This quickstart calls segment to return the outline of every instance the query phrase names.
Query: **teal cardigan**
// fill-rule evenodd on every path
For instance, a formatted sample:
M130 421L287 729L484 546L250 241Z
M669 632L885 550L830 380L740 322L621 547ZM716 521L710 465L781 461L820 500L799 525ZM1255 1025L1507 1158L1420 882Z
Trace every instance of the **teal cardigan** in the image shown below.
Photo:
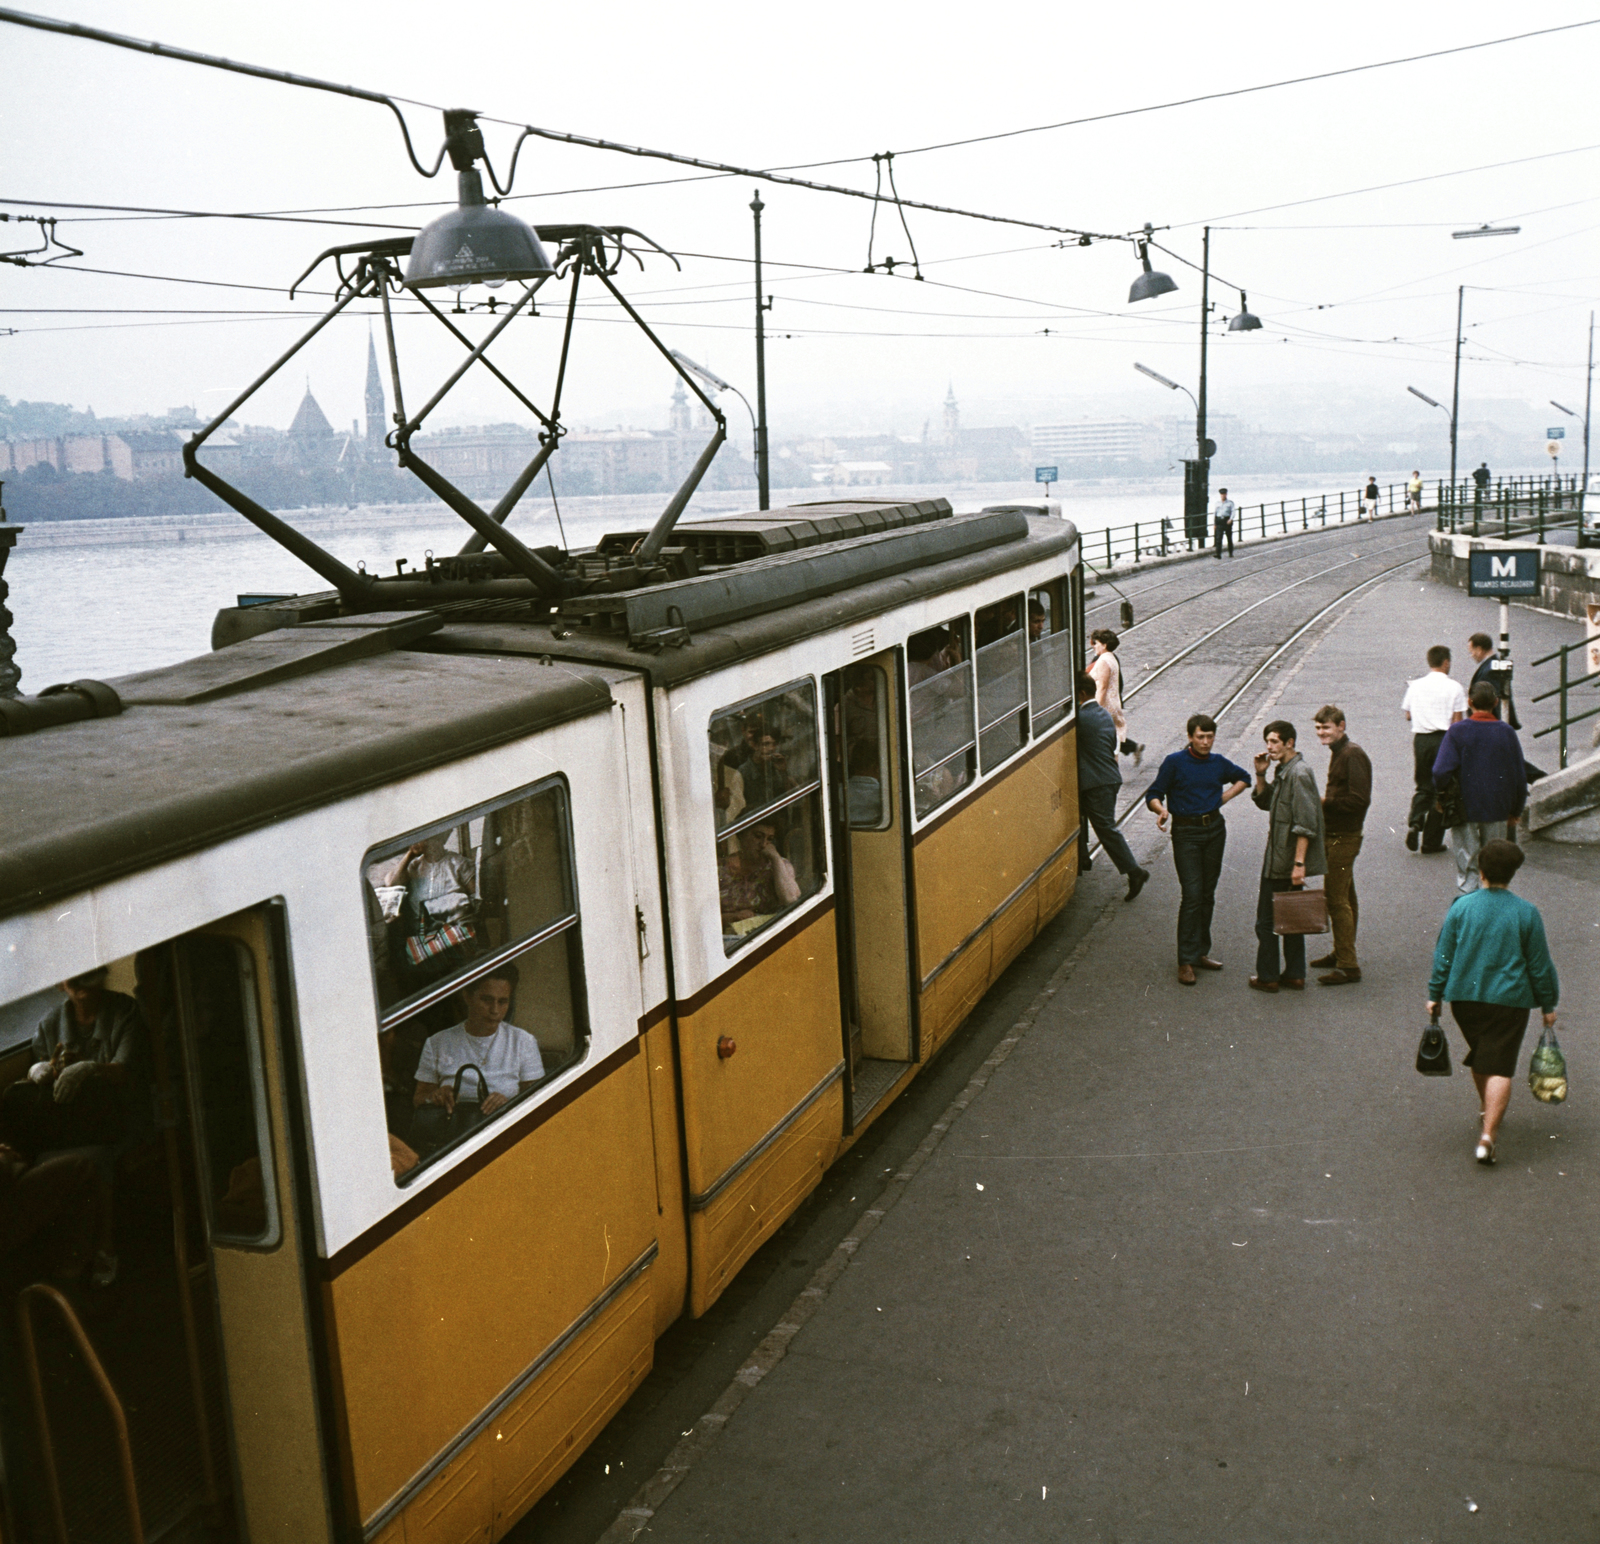
M1428 994L1433 1002L1472 1001L1553 1012L1559 997L1557 974L1550 956L1538 908L1510 891L1485 887L1456 899L1447 913L1437 942Z

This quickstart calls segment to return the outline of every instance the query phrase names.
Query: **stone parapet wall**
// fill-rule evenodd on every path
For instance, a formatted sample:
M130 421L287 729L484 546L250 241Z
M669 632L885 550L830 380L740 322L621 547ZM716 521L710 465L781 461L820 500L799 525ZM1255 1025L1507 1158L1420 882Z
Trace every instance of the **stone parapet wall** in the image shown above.
M1465 591L1468 587L1469 553L1474 550L1499 551L1537 547L1540 552L1541 591L1538 599L1513 604L1536 604L1539 608L1584 621L1588 604L1600 603L1600 548L1578 549L1574 547L1542 546L1527 540L1506 541L1490 538L1436 532L1429 535L1432 577Z

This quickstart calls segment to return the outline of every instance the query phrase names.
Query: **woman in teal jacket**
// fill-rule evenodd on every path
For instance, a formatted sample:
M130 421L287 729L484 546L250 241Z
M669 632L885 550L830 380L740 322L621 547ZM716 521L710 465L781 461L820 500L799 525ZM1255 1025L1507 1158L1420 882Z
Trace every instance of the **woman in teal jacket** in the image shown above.
M1509 890L1510 880L1525 859L1518 845L1507 840L1492 840L1483 845L1478 857L1482 888L1457 898L1448 911L1436 947L1429 989L1430 1016L1446 1000L1470 1048L1463 1064L1471 1069L1482 1107L1482 1132L1475 1149L1478 1163L1494 1163L1496 1135L1507 1106L1530 1010L1539 1006L1546 1027L1554 1025L1559 986L1538 909Z

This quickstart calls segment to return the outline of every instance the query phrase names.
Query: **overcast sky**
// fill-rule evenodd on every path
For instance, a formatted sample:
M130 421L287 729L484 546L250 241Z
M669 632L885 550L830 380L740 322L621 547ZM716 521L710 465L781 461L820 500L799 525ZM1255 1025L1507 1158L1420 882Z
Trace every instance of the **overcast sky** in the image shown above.
M1155 223L1159 240L1196 264L1209 220L1219 318L1235 312L1242 284L1265 329L1214 344L1212 407L1253 419L1413 415L1410 383L1448 402L1456 285L1468 283L1463 398L1582 403L1587 317L1600 291L1600 129L1591 106L1600 64L1600 26L1303 85L922 155L915 147L1379 61L1588 19L1566 0L1527 13L1485 1L1291 8L1276 4L967 7L602 5L547 7L354 6L286 0L270 6L35 0L50 15L487 115L761 167L895 152L902 196L1112 234ZM6 83L0 209L61 215L60 235L86 254L65 266L263 287L259 290L0 266L0 393L126 414L188 404L215 413L306 325L292 317L172 316L172 308L315 312L315 294L291 307L283 291L319 249L368 234L358 225L115 216L66 206L91 203L239 212L407 205L336 216L399 231L419 226L455 200L452 176L418 177L384 108L0 25ZM1039 422L1070 412L1186 412L1188 402L1133 374L1136 359L1192 386L1198 366L1199 273L1157 253L1179 293L1128 308L1136 262L1124 243L1061 247L1039 230L913 212L908 218L927 280L867 274L869 203L764 186L770 293L769 395L773 434L870 425L917 433L953 384L968 423ZM754 394L748 179L713 178L595 192L573 190L693 175L660 162L528 141L510 207L529 220L630 223L681 255L682 273L658 257L621 278L663 337ZM610 308L594 307L579 334L566 417L581 424L663 426L672 376ZM339 321L240 416L284 428L307 382L339 426L360 414L367 319ZM547 392L559 330L555 317L514 325L507 361L536 396ZM412 402L459 348L426 318L401 324ZM443 422L510 419L513 404L486 376L475 376L444 405ZM442 136L436 111L406 108L419 149L430 162ZM876 255L910 256L893 210L879 210ZM1495 221L1521 224L1516 237L1458 242L1450 231ZM802 174L871 189L871 161ZM487 124L491 152L503 177L513 130Z

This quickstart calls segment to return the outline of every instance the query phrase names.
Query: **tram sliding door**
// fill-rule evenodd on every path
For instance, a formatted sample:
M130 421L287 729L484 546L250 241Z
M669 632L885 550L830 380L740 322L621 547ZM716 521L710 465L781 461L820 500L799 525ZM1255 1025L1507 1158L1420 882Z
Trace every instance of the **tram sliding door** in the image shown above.
M914 1064L917 1056L903 785L904 744L899 705L902 699L900 650L888 650L823 678L828 709L830 805L836 857L835 894L850 1096L846 1112L847 1131L857 1130Z

